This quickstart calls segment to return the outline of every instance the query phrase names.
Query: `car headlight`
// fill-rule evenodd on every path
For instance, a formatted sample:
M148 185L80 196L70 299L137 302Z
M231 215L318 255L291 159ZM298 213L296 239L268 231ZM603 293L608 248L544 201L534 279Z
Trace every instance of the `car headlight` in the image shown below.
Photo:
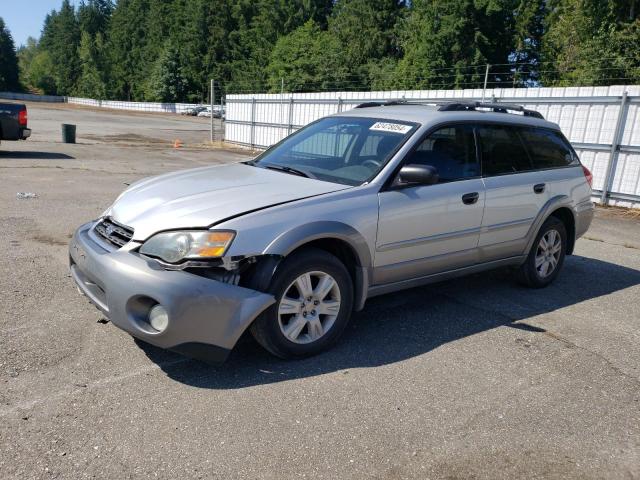
M169 263L175 263L185 259L207 259L218 258L224 255L233 240L235 236L235 232L229 231L175 231L169 232L158 233L145 242L140 249L140 253L159 258Z

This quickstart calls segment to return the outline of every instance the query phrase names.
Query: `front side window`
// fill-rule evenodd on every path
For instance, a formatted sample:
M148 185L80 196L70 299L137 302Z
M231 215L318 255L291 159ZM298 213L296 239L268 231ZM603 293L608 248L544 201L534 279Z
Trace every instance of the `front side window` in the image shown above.
M442 128L428 135L406 159L404 164L419 164L432 166L436 169L439 177L439 183L443 183L480 176L480 167L477 160L473 130L469 124Z
M332 182L350 185L359 185L373 178L384 166L396 150L417 128L417 124L392 120L356 117L327 117L299 130L280 143L265 152L254 161L249 163L258 167L275 169Z
M533 163L534 169L542 169L564 167L578 163L572 151L560 134L552 130L540 128L521 128L520 132L525 144L529 150Z
M516 128L512 127L496 125L482 125L477 128L482 164L482 171L485 176L508 174L532 170L533 168L528 154L521 139L518 134Z

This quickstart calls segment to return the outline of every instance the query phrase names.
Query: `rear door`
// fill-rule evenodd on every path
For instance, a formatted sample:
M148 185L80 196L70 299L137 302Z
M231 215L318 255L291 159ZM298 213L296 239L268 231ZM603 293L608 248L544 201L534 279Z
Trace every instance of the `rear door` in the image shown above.
M484 181L486 189L486 198L485 209L479 241L479 250L481 261L489 261L523 254L526 244L526 236L537 215L549 198L549 191L546 184L547 174L543 171L536 170L519 132L519 127L494 124L478 125L477 132Z
M403 164L422 164L434 166L439 173L440 181L433 185L409 186L384 190L379 193L379 219L375 258L374 283L380 284L409 279L475 264L477 260L477 248L485 198L485 192L476 152L472 125L455 125L441 128L430 134L404 159Z

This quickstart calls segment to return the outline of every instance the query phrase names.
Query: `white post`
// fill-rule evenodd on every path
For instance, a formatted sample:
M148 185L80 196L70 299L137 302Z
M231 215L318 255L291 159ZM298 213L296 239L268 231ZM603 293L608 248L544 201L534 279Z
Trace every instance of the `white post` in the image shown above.
M485 73L483 90L482 95L482 102L484 102L485 98L485 94L487 86L488 80L489 71L490 67L490 64L487 64L486 67Z
M283 124L284 122L284 78L281 78L281 88L280 109L280 123Z
M256 100L255 96L252 99L251 118L250 145L253 150L255 143L255 118L256 104Z
M213 132L213 103L215 102L216 98L216 94L214 88L215 88L214 84L215 80L211 80L211 143L213 143L215 139L215 136Z
M603 205L607 205L609 201L609 195L613 186L613 182L616 168L618 153L624 132L624 128L626 121L626 109L628 92L626 90L621 97L620 107L610 151L610 154L607 166L605 179L601 195L601 202Z

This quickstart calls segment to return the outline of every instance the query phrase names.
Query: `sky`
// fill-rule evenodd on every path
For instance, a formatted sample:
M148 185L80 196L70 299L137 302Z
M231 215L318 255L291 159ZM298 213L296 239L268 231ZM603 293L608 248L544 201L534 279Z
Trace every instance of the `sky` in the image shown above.
M27 38L31 36L39 38L46 15L52 10L61 8L62 0L0 0L0 15L4 20L12 35L17 48L21 45L26 43ZM77 4L80 0L72 0L71 4Z

